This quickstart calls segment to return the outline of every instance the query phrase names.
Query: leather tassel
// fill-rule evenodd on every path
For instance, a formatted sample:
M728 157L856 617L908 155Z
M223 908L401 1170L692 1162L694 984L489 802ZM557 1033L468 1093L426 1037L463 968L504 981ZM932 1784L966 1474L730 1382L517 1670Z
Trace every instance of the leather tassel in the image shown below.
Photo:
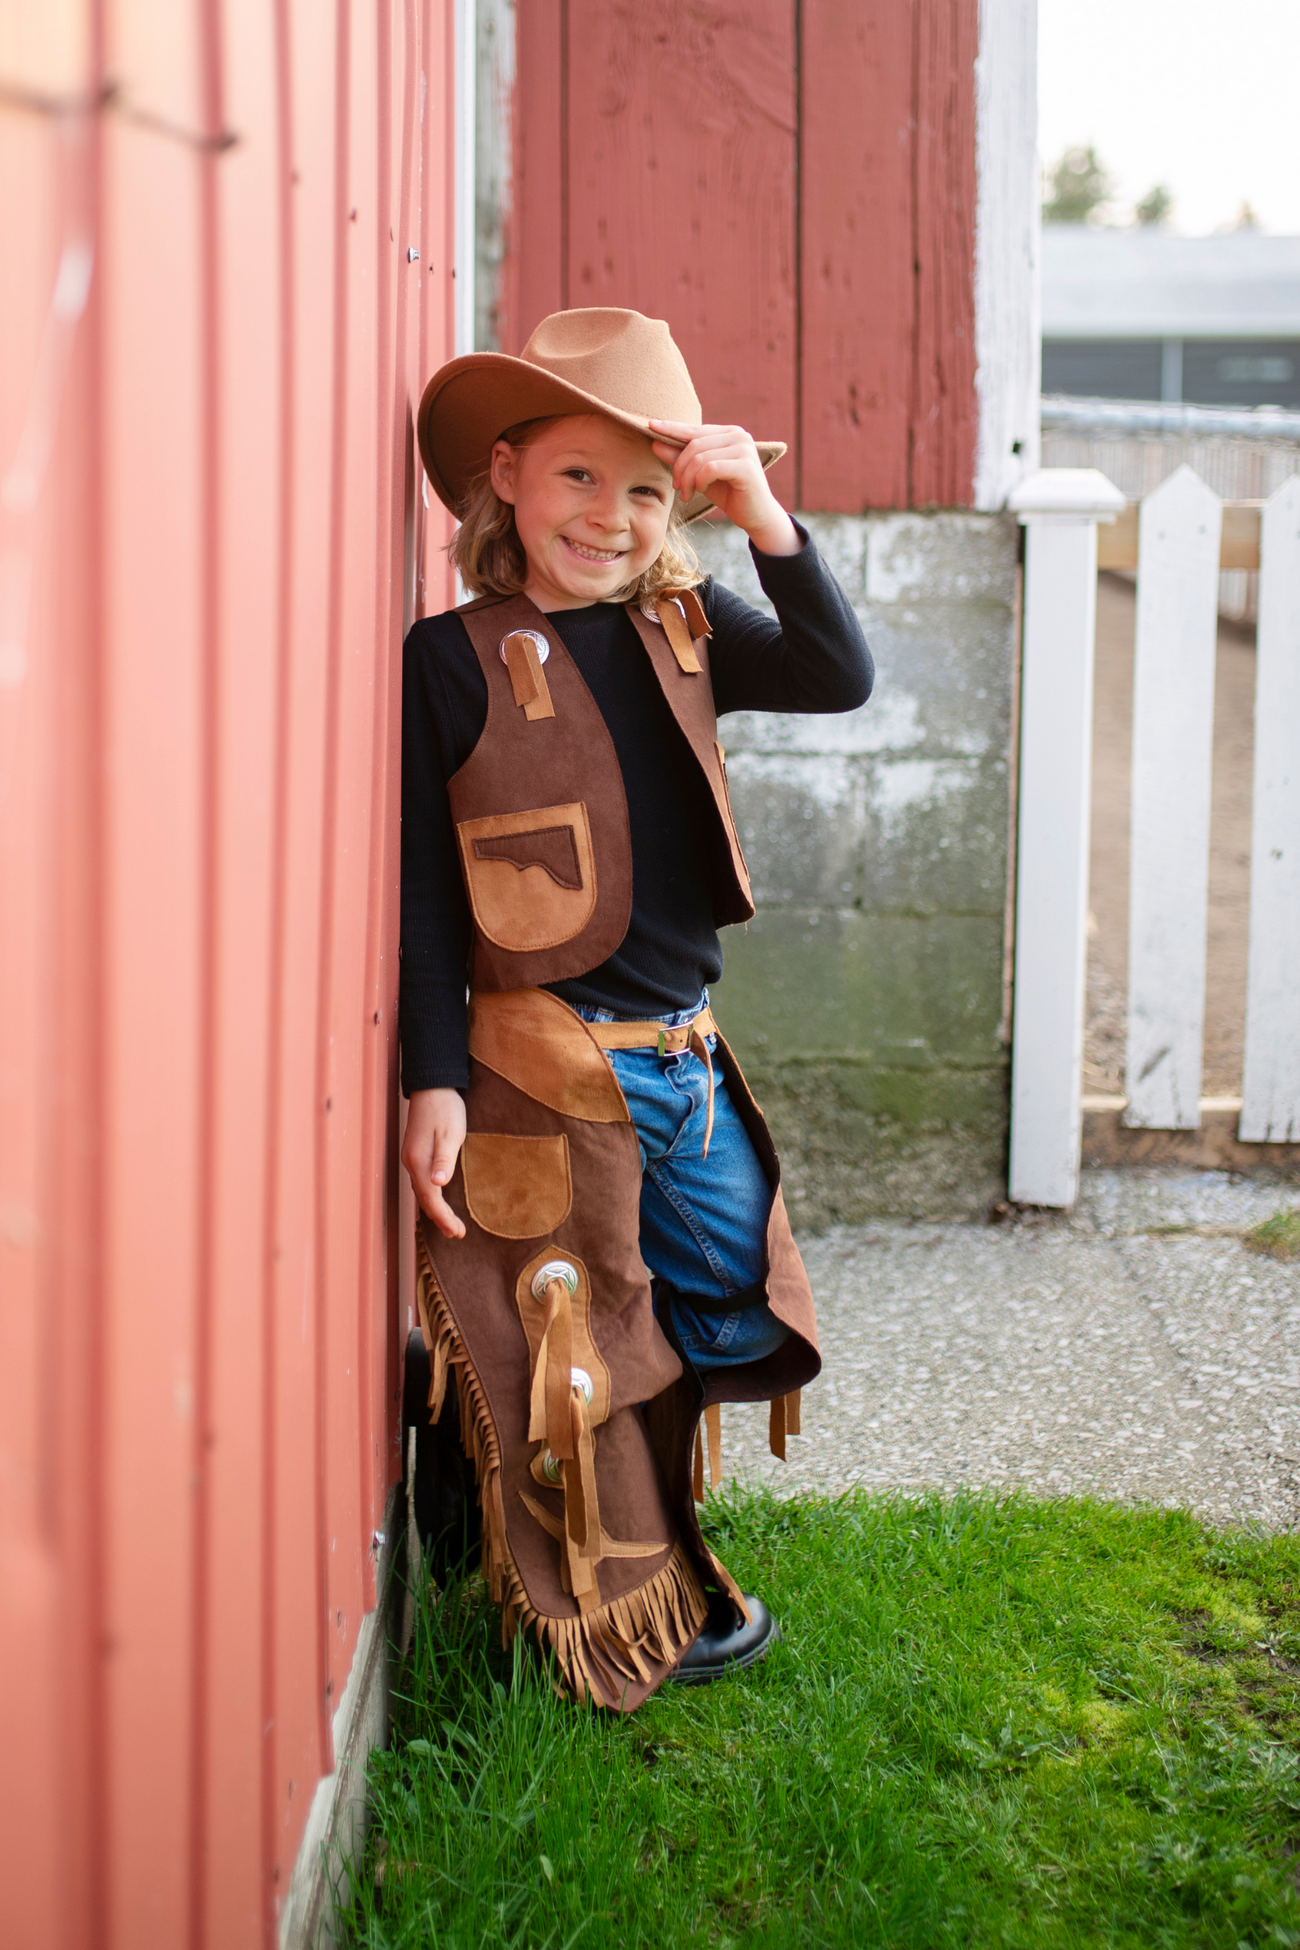
M707 638L712 632L702 603L695 588L680 591L678 599L682 604L690 634L693 639Z
M699 674L702 670L685 617L676 600L662 597L655 604L656 613L681 670L688 674Z
M570 1406L573 1438L573 1455L564 1463L566 1529L576 1548L584 1555L591 1555L590 1540L599 1537L599 1515L597 1506L592 1437L585 1413L585 1403L576 1388L572 1393Z
M688 1046L699 1058L705 1066L707 1078L706 1125L701 1157L707 1158L713 1129L715 1104L715 1078L711 1056L704 1036L692 1025Z
M565 1460L574 1453L569 1405L572 1369L572 1318L571 1301L567 1285L559 1280L548 1283L545 1323L530 1390L529 1440L546 1440L556 1460Z
M705 1407L704 1418L709 1454L709 1483L711 1488L717 1490L722 1480L722 1455L721 1412L719 1403L712 1403Z
M787 1414L787 1397L775 1397L770 1403L769 1416L769 1447L772 1454L782 1461L786 1460Z
M524 708L526 719L533 721L556 716L536 644L528 632L516 631L506 638L503 647L516 705Z

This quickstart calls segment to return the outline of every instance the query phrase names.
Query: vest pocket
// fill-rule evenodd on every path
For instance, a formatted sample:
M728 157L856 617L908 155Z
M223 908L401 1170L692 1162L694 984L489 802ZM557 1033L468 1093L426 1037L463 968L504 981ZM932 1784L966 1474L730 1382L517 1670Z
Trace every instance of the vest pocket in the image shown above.
M596 906L596 880L587 808L582 802L515 813L492 815L459 823L457 835L470 903L477 927L494 945L513 952L542 951L573 939L588 924Z
M553 1232L568 1215L573 1200L567 1138L563 1135L538 1137L469 1132L464 1141L461 1162L466 1206L478 1227L496 1236L512 1239L533 1239Z

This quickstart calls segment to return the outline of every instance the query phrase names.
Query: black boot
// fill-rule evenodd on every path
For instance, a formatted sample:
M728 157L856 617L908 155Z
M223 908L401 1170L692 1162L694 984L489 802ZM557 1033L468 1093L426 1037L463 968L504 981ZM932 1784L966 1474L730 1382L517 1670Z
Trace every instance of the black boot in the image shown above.
M751 1623L744 1623L729 1597L711 1593L709 1615L699 1636L668 1677L681 1684L703 1684L757 1664L780 1639L780 1628L761 1599L747 1594L745 1601L751 1614Z
M415 1518L427 1567L440 1588L475 1559L481 1539L481 1520L471 1465L462 1447L457 1389L450 1375L438 1423L430 1424L428 1402L432 1367L418 1327L407 1341L403 1398L403 1469L407 1465L409 1429L416 1429L414 1497Z

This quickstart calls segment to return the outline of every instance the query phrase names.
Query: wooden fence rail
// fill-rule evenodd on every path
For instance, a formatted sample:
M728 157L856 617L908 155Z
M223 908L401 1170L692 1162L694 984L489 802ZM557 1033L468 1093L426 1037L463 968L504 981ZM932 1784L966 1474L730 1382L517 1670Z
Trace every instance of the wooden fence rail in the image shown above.
M1079 580L1091 565L1137 569L1130 875L1130 926L1125 1125L1138 1130L1195 1131L1201 1124L1214 686L1219 572L1224 568L1258 568L1260 581L1247 1015L1239 1142L1300 1143L1300 477L1291 478L1264 504L1226 504L1186 465L1139 504L1127 503L1096 470L1044 470L1017 489L1011 504L1028 528L1021 730L1010 1186L1014 1200L1062 1207L1074 1202L1079 1167L1086 914L1086 836L1088 832L1094 602Z

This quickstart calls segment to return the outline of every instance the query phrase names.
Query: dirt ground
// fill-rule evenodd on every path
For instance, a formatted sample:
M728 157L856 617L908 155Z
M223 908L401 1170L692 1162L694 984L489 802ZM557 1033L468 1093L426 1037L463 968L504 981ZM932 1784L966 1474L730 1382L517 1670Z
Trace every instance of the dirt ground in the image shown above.
M1123 1093L1128 936L1128 857L1135 589L1131 579L1103 572L1098 583L1097 644L1087 1022L1084 1073L1085 1093ZM1240 1096L1246 987L1255 660L1254 627L1221 621L1218 635L1210 853L1207 997L1202 1096Z

